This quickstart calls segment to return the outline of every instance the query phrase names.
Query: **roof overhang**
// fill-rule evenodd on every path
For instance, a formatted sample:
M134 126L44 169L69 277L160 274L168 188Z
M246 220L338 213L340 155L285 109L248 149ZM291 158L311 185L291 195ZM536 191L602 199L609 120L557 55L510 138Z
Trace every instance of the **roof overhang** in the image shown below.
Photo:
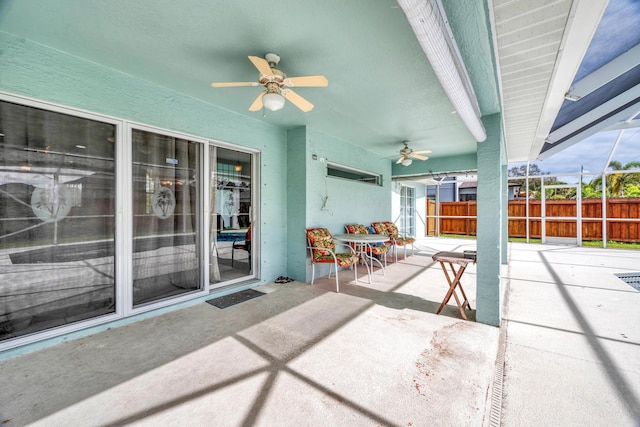
M495 24L495 42L499 68L505 138L509 162L523 161L535 159L540 153L564 100L564 95L573 80L607 5L608 0L580 1L564 0L542 4L534 0L515 2L495 2L493 9L493 17Z

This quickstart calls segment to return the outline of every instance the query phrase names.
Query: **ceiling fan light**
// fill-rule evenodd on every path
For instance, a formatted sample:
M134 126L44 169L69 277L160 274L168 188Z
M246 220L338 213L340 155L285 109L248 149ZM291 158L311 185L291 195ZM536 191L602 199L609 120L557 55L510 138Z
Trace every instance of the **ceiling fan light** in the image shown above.
M404 166L408 166L412 164L412 159L408 157L406 157L402 160L401 164Z
M277 111L283 108L285 103L285 99L282 95L275 93L266 93L262 98L262 100L264 107L271 111Z

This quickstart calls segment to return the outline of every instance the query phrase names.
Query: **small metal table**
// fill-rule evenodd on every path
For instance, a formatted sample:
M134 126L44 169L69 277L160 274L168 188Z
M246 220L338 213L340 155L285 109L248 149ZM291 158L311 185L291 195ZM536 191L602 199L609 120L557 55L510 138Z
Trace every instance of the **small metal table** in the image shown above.
M444 272L446 278L449 284L449 289L435 314L439 314L451 298L452 295L455 299L462 317L466 320L465 308L472 309L462 286L460 280L468 264L477 262L475 252L467 254L460 252L438 252L432 256L432 260L439 262ZM461 303L456 291L456 286L460 290L463 299ZM445 265L448 264L452 273L451 277ZM458 270L455 269L454 264L459 266Z
M378 234L334 234L333 238L340 241L354 244L354 249L361 257L367 269L369 279L369 283L371 283L371 273L373 269L373 262L377 262L380 266L384 275L385 269L381 262L370 254L366 249L369 246L373 244L383 243L389 240L389 236ZM371 268L366 260L369 259L371 263Z

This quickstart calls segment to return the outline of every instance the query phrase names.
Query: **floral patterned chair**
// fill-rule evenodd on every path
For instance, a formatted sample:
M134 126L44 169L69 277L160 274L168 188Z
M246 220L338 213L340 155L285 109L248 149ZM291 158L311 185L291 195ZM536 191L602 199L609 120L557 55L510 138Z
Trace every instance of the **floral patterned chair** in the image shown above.
M371 256L375 256L381 259L384 255L384 269L387 265L387 257L389 250L389 245L385 244L371 244L366 246L367 253ZM353 234L372 234L367 227L361 224L350 224L345 226L346 233Z
M413 253L415 238L409 236L409 237L400 236L399 231L396 225L392 222L388 221L382 222L372 222L372 226L375 230L377 234L381 234L388 235L390 238L389 242L393 247L395 262L397 262L397 247L404 247L404 257L406 258L407 254L406 249L407 245L411 245L411 254Z
M345 267L349 266L353 268L356 284L357 282L357 264L359 260L359 256L355 254L354 249L347 245L344 245L351 250L346 253L336 253L336 246L333 237L327 228L311 228L306 230L307 241L312 263L312 274L311 285L314 281L315 271L315 264L322 263L329 264L333 264L335 269L336 289L339 293L338 267ZM329 276L331 276L331 267L330 265Z

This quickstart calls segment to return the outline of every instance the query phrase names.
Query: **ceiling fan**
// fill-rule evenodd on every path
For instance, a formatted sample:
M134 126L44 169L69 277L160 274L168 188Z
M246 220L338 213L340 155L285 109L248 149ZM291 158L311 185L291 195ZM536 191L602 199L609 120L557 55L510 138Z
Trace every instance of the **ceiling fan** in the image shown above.
M305 113L314 109L314 105L288 87L324 87L328 86L328 81L325 76L321 75L304 76L296 77L287 77L285 73L277 67L280 60L279 56L272 53L265 54L265 59L255 56L248 56L249 59L258 70L260 74L258 82L229 82L211 83L212 87L260 86L264 86L266 90L262 91L250 106L248 111L258 111L263 107L272 111L280 110L284 106L285 98Z
M399 151L401 156L395 164L401 164L405 166L409 166L412 162L412 158L420 160L427 160L429 157L421 155L431 153L431 150L424 150L414 151L408 147L409 141L403 141L404 148Z

